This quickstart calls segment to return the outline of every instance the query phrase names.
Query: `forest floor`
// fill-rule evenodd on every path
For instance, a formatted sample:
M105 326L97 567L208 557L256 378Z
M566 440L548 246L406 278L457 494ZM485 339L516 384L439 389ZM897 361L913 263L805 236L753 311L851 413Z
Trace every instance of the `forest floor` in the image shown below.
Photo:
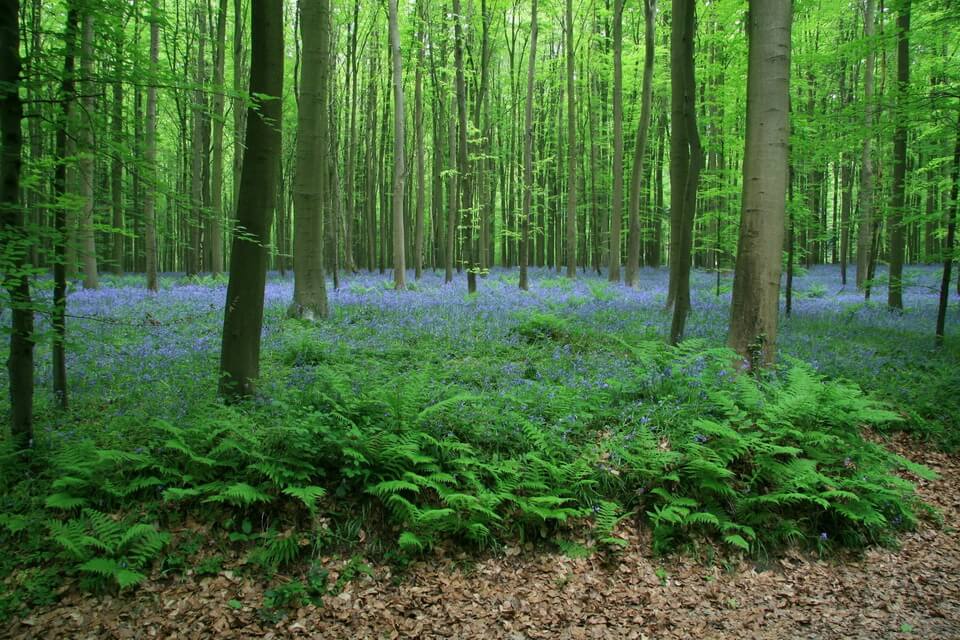
M820 560L810 554L790 553L762 566L745 562L711 567L687 558L657 558L651 554L648 538L632 524L622 526L631 546L616 555L578 559L511 548L488 558L446 557L441 553L395 577L388 566L373 567L372 574L349 582L339 595L293 610L279 622L265 621L258 614L268 585L225 569L215 576L150 581L130 596L100 598L71 591L57 606L34 611L29 617L12 621L0 634L13 638L507 638L785 639L884 638L960 639L960 539L955 525L960 521L960 456L934 452L901 436L886 445L938 472L940 479L917 485L922 498L941 511L942 525L929 521L902 537L900 549L873 548L858 556Z
M0 638L875 638L960 639L960 345L955 297L948 318L947 347L934 349L933 336L939 271L932 267L910 267L905 310L891 313L886 306L882 272L870 303L855 288L840 286L837 267L824 266L797 273L793 316L782 320L778 342L783 373L773 377L751 415L765 415L775 431L847 424L855 451L836 445L819 452L822 469L839 488L867 483L878 458L858 436L863 425L874 425L867 438L930 469L940 476L926 481L915 474L905 476L936 512L917 521L881 503L896 546L849 550L880 538L847 538L836 520L791 502L780 514L795 515L797 535L766 557L763 542L778 539L772 527L753 538L751 560L717 536L677 538L674 554L656 555L649 511L664 507L653 498L666 455L719 451L729 441L700 418L723 418L718 402L743 400L730 384L727 355L719 363L699 356L723 345L729 316L731 277L698 271L693 274L693 313L686 327L691 359L652 360L636 351L653 344L661 352L668 322L663 306L666 297L666 270L644 269L637 290L609 284L600 276L581 274L575 282L535 268L530 293L519 292L515 272L497 270L480 281L480 293L468 296L462 277L445 286L435 273L396 293L384 275L356 274L330 292L332 319L311 326L284 317L293 279L274 276L267 282L260 397L248 407L233 410L215 399L224 278L164 276L159 293L148 295L137 276L106 277L100 291L74 290L68 299L71 411L54 408L50 393L49 342L42 340L37 355L37 448L51 465L37 476L5 470L0 457ZM426 553L396 554L400 529L386 518L373 481L391 478L343 453L363 444L349 432L345 437L330 414L379 444L385 433L415 433L477 452L475 467L515 455L520 470L541 458L616 494L630 513L642 515L620 523L614 534L627 543L621 550L602 540L599 504L589 500L567 522L565 511L546 528L517 508L486 522L497 536L471 547L419 529ZM134 588L84 581L83 564L54 542L97 509L123 521L156 524L171 541L162 553L137 567L150 576ZM255 468L276 451L296 451L312 478L299 484L324 484L320 526ZM852 382L896 414L844 423L842 396ZM225 505L214 480L258 486L270 495ZM296 562L265 566L254 555L276 541L295 542ZM791 393L806 380L808 396L839 405L800 407L803 424L792 421ZM227 441L253 444L243 455L213 444ZM694 482L673 480L676 490L699 496ZM756 420L743 420L744 433L756 433ZM747 476L737 478L737 490L746 497ZM198 472L195 463L214 464L212 474ZM64 506L63 486L79 496Z

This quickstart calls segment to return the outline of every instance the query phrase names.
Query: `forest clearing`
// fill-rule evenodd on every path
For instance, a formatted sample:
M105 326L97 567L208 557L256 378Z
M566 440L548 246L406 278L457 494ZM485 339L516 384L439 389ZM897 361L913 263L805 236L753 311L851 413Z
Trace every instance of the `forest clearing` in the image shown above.
M952 0L386 0L0 0L0 359L0 420L0 635L18 638L811 638L960 638L960 274L955 270L960 182L960 8Z

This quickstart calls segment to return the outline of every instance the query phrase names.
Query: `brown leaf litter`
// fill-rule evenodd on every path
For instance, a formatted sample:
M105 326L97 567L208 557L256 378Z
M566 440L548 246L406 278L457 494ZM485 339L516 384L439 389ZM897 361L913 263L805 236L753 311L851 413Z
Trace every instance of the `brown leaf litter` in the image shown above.
M960 543L956 529L960 512L960 456L937 453L899 438L887 445L940 473L938 481L918 483L921 496L942 512L943 525L924 521L917 531L904 535L899 549L872 549L857 557L826 561L793 552L762 568L747 562L723 569L686 558L659 559L652 556L642 533L623 531L631 546L615 557L579 559L510 549L498 557L476 560L435 556L410 568L398 581L387 567L375 567L374 575L349 582L338 596L325 596L323 606L308 605L291 611L278 623L266 623L258 613L267 585L225 570L212 577L151 581L134 593L118 597L97 597L72 591L56 606L39 610L0 629L0 635L11 638L228 639L255 638L379 639L416 638L480 638L581 640L599 638L650 639L876 639L887 638L960 640ZM332 581L344 564L330 566Z

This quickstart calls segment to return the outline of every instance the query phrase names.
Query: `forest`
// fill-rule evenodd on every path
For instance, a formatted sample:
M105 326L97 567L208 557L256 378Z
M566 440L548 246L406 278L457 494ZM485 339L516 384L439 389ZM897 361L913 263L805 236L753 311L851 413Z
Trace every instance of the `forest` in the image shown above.
M960 269L955 269L960 178L960 5L954 0L125 0L0 0L0 358L0 420L0 636L15 638L896 638L957 639L960 628Z

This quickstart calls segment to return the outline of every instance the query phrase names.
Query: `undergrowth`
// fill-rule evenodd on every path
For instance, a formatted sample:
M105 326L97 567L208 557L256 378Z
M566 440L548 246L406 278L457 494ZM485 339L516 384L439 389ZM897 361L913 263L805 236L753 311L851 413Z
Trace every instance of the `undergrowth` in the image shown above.
M269 571L316 556L319 551L357 548L364 529L367 548L395 558L411 557L450 542L481 550L514 541L553 543L566 550L585 538L593 549L622 545L620 522L635 513L651 528L656 552L667 553L704 540L725 546L729 553L770 554L785 546L855 548L893 541L898 532L914 527L923 510L905 473L930 479L932 473L861 437L862 428L894 424L903 417L868 397L851 383L827 380L799 361L754 378L734 370L735 354L694 340L672 348L659 341L633 343L590 330L561 314L524 313L512 324L515 340L463 349L444 341L398 344L366 352L311 341L311 327L288 320L282 344L271 353L264 377L276 379L267 398L236 407L212 402L194 407L178 421L134 415L105 415L97 425L80 425L69 440L52 438L39 443L28 469L12 465L13 451L2 451L0 542L13 552L0 562L8 593L0 607L0 617L44 602L46 591L33 593L22 585L43 583L37 573L74 576L91 589L115 590L133 587L155 570L183 568L184 522L202 522L208 541L246 553L249 564ZM276 603L311 601L321 589L293 584L271 596ZM610 374L606 379L586 378L581 372L606 367Z

